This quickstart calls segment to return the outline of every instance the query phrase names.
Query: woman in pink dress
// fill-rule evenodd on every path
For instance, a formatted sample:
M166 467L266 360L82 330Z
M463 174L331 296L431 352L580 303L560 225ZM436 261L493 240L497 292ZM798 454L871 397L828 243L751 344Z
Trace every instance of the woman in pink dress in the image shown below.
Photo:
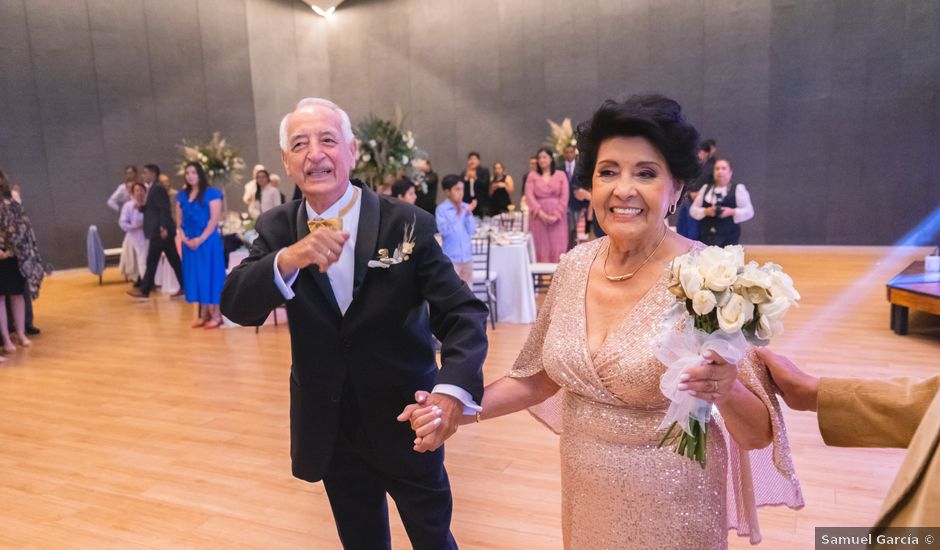
M548 148L541 148L537 154L537 171L529 173L525 186L525 196L529 211L529 228L533 238L536 251L537 262L559 263L561 254L567 251L567 207L569 192L568 183L564 173L555 169L554 157Z

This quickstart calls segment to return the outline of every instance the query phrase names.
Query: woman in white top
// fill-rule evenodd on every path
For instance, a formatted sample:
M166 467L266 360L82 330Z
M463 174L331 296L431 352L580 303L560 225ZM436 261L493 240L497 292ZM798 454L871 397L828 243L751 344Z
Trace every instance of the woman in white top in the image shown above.
M699 240L707 245L722 246L738 244L740 240L740 224L754 217L754 211L747 188L742 184L732 183L732 167L729 159L717 159L714 165L714 184L707 184L700 191L690 209L690 217L701 221Z
M271 178L269 174L266 170L261 170L256 175L256 180L260 193L260 213L263 213L283 203L283 198L277 186Z
M124 180L114 191L107 201L107 205L113 210L120 213L123 205L131 200L131 188L133 184L139 180L137 167L133 165L127 165L124 170Z
M257 182L257 175L259 171L266 171L265 167L260 164L256 164L252 171L252 179L244 185L243 201L248 208L248 212L252 218L256 218L260 213L260 205L258 202L260 199L259 190L259 186Z
M149 240L144 236L143 225L144 217L140 208L145 203L147 192L146 188L140 181L133 184L131 193L132 199L125 203L122 208L119 219L119 226L126 232L122 255L122 264L124 273L129 276L136 276L138 283L145 275Z

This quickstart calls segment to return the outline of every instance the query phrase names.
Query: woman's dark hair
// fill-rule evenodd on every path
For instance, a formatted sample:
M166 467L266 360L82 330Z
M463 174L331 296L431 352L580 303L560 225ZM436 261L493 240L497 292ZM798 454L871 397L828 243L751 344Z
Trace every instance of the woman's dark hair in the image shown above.
M7 199L12 199L12 190L11 185L5 173L0 169L0 198Z
M552 175L556 172L555 159L554 154L552 150L546 147L539 148L535 156L537 161L536 165L536 169L539 174L542 174L542 169L540 163L538 163L538 158L539 154L544 152L548 155L551 160L550 167L550 174Z
M407 193L409 189L415 187L415 184L407 177L402 177L393 183L391 188L392 196L397 198L401 198Z
M724 157L726 158L719 158L715 159L715 164L717 164L717 162L722 161L726 162L728 164L729 168L733 170L733 166L732 161L728 158Z
M197 190L197 194L193 201L194 202L198 201L203 202L205 190L208 188L208 181L205 173L201 165L196 162L190 162L186 164L186 168L190 167L190 166L194 168L198 177ZM184 181L185 179L185 169L184 171Z
M262 173L266 174L269 184L271 181L270 173L264 169L260 169L255 172L255 180L256 186L255 199L260 201L261 197L261 193L262 191L261 186L257 184L257 178L258 174Z
M670 172L678 186L695 179L700 174L700 164L696 153L700 139L698 131L683 118L681 106L676 101L658 94L646 95L635 95L622 102L606 100L589 120L579 124L576 133L580 161L576 166L578 177L583 187L591 188L600 145L607 139L615 137L642 137L651 143L665 158Z
M138 186L144 189L146 193L147 189L145 185L141 182L134 182L131 187L131 191L133 192Z
M448 191L452 188L458 183L463 183L460 177L454 174L447 174L442 180L441 185L444 191Z

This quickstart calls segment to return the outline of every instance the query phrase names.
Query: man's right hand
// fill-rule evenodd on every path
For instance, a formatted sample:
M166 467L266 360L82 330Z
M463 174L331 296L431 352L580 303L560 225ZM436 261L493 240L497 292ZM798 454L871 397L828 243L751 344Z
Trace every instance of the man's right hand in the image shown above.
M819 379L803 372L791 361L787 358L772 352L767 348L757 348L757 354L767 367L773 380L778 387L779 391L785 402L791 409L802 411L808 410L817 411L817 399Z
M312 232L299 241L288 247L278 258L278 263L277 267L282 277L297 270L305 268L311 265L317 265L321 273L325 273L330 265L337 262L343 250L343 246L350 236L348 232L335 230L321 227Z

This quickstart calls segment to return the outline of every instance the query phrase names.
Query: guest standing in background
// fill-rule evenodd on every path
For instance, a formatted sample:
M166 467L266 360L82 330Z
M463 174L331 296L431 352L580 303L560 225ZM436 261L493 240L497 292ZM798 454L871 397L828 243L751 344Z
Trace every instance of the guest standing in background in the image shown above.
M274 185L267 170L259 170L256 174L255 179L257 187L257 198L256 202L259 206L259 214L267 211L283 203L283 197L276 185Z
M184 176L190 188L189 193L180 193L177 198L182 215L180 230L183 247L183 272L186 301L199 304L193 328L215 329L222 325L219 302L226 275L221 235L218 226L222 210L222 194L220 190L210 187L202 167L198 163L192 162L186 165Z
M416 204L417 195L415 189L415 185L408 177L402 177L393 184L391 190L391 195L396 198L402 201L411 204Z
M556 170L553 152L547 148L541 148L537 155L537 171L529 174L526 183L526 200L529 211L529 227L536 250L537 262L558 263L561 255L567 250L568 233L567 212L569 196L569 184L563 172Z
M260 203L259 186L257 180L258 172L263 171L267 172L263 164L256 164L252 171L252 179L245 184L243 195L243 201L248 208L248 213L252 218L256 218L260 213ZM270 174L267 178L270 179Z
M433 215L435 214L437 203L437 195L439 182L438 176L433 170L430 160L418 158L413 164L416 168L414 181L415 181L417 199L415 205Z
M32 345L26 334L26 318L25 297L28 293L33 300L38 297L39 288L44 276L49 270L40 255L31 223L21 205L12 199L12 190L4 172L0 170L0 289L4 302L10 300L16 336L20 346L27 347ZM7 353L15 352L15 348L9 333L6 315L0 315L0 331L3 341L3 350Z
M489 190L489 214L495 216L509 211L509 207L512 203L511 197L514 187L514 181L511 175L507 174L502 163L497 161L493 166L493 172Z
M520 192L520 202L524 201L526 189L526 182L530 173L537 172L538 166L537 156L533 156L529 158L528 164L528 168L526 173L522 179L522 188Z
M144 215L142 211L146 198L147 191L145 184L137 181L132 188L132 199L123 205L118 224L125 233L125 240L127 244L124 248L124 253L132 256L125 260L126 266L133 266L134 272L124 274L135 277L134 287L139 287L146 273L148 241L144 233Z
M590 193L581 184L577 172L577 148L573 145L568 145L563 149L564 171L569 187L569 196L567 213L568 231L568 240L567 249L569 250L577 245L577 231L579 219L583 215L585 219L585 233L590 231L588 216L590 205Z
M465 185L463 201L468 204L474 203L477 205L472 209L474 215L480 217L489 215L488 207L490 176L489 171L484 167L480 166L480 155L476 152L470 152L468 155L466 168L460 176Z
M34 325L34 320L31 294L28 292L24 294L25 310L25 319L26 325L25 331L28 336L40 335L41 330ZM23 202L20 185L9 182L11 185L11 199L22 206ZM12 305L8 301L7 308L7 312L9 325L13 325L13 316Z
M121 209L125 203L131 199L131 187L135 182L139 181L138 169L133 165L126 165L124 171L124 180L114 191L107 201L107 205L116 212L120 213Z
M699 177L689 183L683 194L683 198L678 207L676 221L677 233L693 240L700 240L700 230L699 221L691 216L690 209L696 198L699 191L706 185L714 185L714 173L715 155L717 151L716 140L708 139L702 142L697 153L699 159L702 164L702 170Z
M148 297L155 284L156 271L162 255L166 255L168 262L173 269L181 288L174 296L181 296L184 292L184 283L179 254L176 247L176 225L174 212L170 203L167 188L157 182L160 175L160 168L153 163L144 166L143 180L148 189L147 197L143 208L144 220L144 233L148 240L147 262L145 275L140 287L132 289L126 293L132 297L143 299Z
M700 221L700 241L707 245L722 246L738 244L741 236L740 224L754 217L754 211L749 194L744 184L732 183L732 167L729 159L717 159L714 165L714 184L706 185L699 193L690 210L691 217Z
M465 195L464 184L458 176L452 174L444 177L442 184L446 199L436 209L436 219L438 230L442 237L442 249L445 255L451 260L458 275L472 289L473 287L472 237L476 230L475 218L472 213L473 203L468 205L463 202Z

